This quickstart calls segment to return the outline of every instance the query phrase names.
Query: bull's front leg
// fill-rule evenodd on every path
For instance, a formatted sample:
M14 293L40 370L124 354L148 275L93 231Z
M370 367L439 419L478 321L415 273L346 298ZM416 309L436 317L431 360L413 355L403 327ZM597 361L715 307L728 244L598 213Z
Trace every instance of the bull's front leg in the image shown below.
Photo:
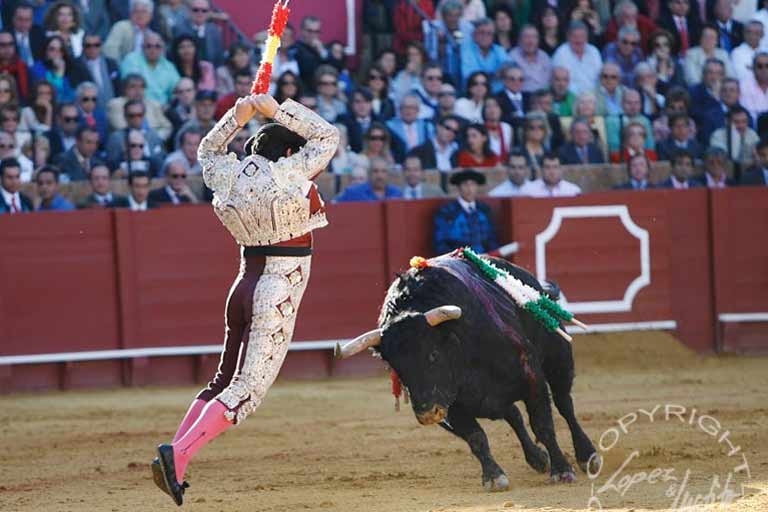
M474 417L468 414L459 407L454 405L449 409L447 419L440 425L450 432L466 441L472 452L481 464L483 487L490 492L503 491L509 489L509 481L504 472L491 455L487 435Z
M546 472L549 466L549 459L547 453L535 444L530 437L526 428L521 414L518 408L512 403L505 419L515 432L521 444L524 454L526 462L535 470L540 473Z
M542 379L537 382L536 393L525 401L532 429L538 441L544 445L549 455L550 461L550 472L552 480L556 482L573 482L575 478L575 473L562 452L557 442L555 432L549 394L546 383Z

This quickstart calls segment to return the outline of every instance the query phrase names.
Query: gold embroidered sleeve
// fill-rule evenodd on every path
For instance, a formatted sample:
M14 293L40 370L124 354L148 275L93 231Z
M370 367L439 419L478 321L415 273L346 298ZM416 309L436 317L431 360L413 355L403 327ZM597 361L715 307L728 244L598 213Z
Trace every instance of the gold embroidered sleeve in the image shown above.
M227 146L241 128L237 123L234 113L234 108L231 108L205 137L201 141L198 151L198 159L201 165L204 182L214 192L227 190L232 177L240 162L234 153L227 153Z
M336 151L339 143L339 132L337 128L325 120L316 113L297 102L289 99L282 103L275 116L275 120L306 139L307 143L297 154L281 159L273 165L273 171L279 172L283 169L287 171L296 170L307 179L313 179L316 175L325 170Z

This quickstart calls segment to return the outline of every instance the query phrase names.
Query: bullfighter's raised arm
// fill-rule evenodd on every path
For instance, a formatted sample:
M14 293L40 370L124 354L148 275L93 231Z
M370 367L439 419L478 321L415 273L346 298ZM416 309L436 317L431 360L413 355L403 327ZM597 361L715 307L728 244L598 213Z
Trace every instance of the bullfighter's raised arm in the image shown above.
M295 154L281 159L273 165L274 172L279 173L284 170L297 171L308 179L313 179L321 172L325 170L336 151L339 143L339 130L313 111L295 101L287 99L280 106L273 119L307 140L306 145Z
M215 192L221 192L229 187L230 181L237 171L240 165L238 158L234 153L227 153L227 146L242 127L238 124L235 114L236 107L232 107L218 122L214 127L202 140L198 149L198 159L201 165L203 177L206 186Z

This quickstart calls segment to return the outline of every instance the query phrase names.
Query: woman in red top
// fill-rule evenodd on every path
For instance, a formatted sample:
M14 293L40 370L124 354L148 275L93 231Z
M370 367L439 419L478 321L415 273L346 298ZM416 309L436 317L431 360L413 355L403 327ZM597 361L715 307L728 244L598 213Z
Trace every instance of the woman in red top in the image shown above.
M490 144L492 151L500 157L501 161L506 161L508 153L513 143L513 128L507 123L502 121L502 110L497 97L492 96L485 99L483 110L483 117L485 121L485 126L488 131Z
M645 149L646 129L641 123L636 122L632 122L623 128L623 142L621 151L616 151L610 154L610 159L612 163L619 163L628 161L630 157L639 154L645 154L648 159L653 162L657 161L658 157L655 151L650 149Z
M467 127L466 134L467 143L466 148L459 151L456 157L456 165L463 168L470 167L474 168L493 167L499 165L500 161L499 157L491 150L488 131L482 124L472 124Z

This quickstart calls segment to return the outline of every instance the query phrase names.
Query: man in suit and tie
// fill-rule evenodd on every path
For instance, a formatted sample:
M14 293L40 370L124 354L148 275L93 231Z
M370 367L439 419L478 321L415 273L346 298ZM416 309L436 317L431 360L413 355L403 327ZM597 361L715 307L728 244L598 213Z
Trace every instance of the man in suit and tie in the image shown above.
M577 165L598 164L606 162L602 150L592 140L593 135L590 127L588 121L581 118L576 118L570 127L571 141L563 145L560 149L559 153L561 164L566 165Z
M34 209L30 199L20 193L21 185L21 167L18 161L14 158L5 158L0 163L0 214L14 214L30 212Z
M697 138L700 143L707 145L713 132L725 125L725 112L720 99L720 94L725 75L725 68L723 63L716 59L708 59L705 63L702 75L702 82L690 88L691 108L691 115L697 126Z
M696 160L700 159L703 152L703 146L691 136L690 119L686 113L675 113L668 116L668 126L670 130L670 136L658 145L658 151L659 159L671 161L675 155L681 151L688 153Z
M45 36L45 32L43 28L35 24L33 18L34 14L32 5L26 2L19 2L13 10L11 31L13 32L16 41L17 49L20 58L30 69L34 64L36 60L40 60L44 57Z
M76 105L72 103L60 103L57 108L56 122L52 129L44 134L50 141L51 155L56 156L70 149L76 142L76 135L79 124L79 113Z
M460 149L456 139L461 127L461 121L455 116L448 116L441 119L437 124L436 135L410 151L407 155L419 157L422 167L426 169L437 169L444 173L451 171L454 167L454 154Z
M403 174L405 182L403 189L403 197L406 199L421 199L441 197L445 195L442 189L438 186L424 182L424 171L422 167L420 159L416 156L407 156L404 163Z
M629 177L629 181L614 187L615 190L628 190L643 191L653 188L649 181L651 163L645 153L639 153L630 156L627 162L627 166Z
M522 121L528 109L529 98L528 94L523 92L524 75L522 69L515 64L510 64L503 69L501 74L503 83L503 90L496 95L496 97L502 109L502 121L508 123L514 127L522 126Z
M357 153L362 152L364 135L373 121L379 121L379 119L373 112L372 102L373 96L370 90L365 87L359 87L354 90L350 96L350 103L347 112L337 117L336 122L342 124L346 127L347 131L349 145L352 150Z
M189 6L189 17L184 20L181 24L174 29L174 37L184 34L188 34L196 38L198 42L198 54L201 60L205 60L211 62L216 66L223 64L225 53L222 32L220 28L214 23L210 19L211 10L209 0L190 0L188 4Z
M675 37L676 47L680 56L684 57L688 49L698 44L701 30L701 22L697 13L691 9L690 0L670 0L668 3L669 10L662 15L660 23L660 27L668 31Z
M82 126L87 126L97 131L99 135L100 142L103 143L107 140L108 132L108 123L105 111L98 107L98 86L93 82L86 81L79 84L76 90L76 103L80 117L79 124Z
M188 173L182 161L174 160L168 163L165 171L166 181L166 185L162 188L154 190L149 193L149 200L158 206L174 206L182 204L194 204L200 202L189 186L187 180Z
M110 205L110 207L119 208L128 208L132 211L145 211L156 208L156 203L149 197L151 181L148 173L143 171L136 171L129 174L128 179L130 194L126 197L116 197Z
M84 38L83 49L83 53L79 60L83 67L87 69L91 77L91 82L97 85L98 93L98 108L105 110L109 101L115 97L119 90L119 86L120 74L118 65L114 60L106 57L102 53L102 37L97 34L86 34Z
M713 13L718 31L718 46L724 49L729 53L743 42L743 24L733 19L733 0L716 0Z
M691 178L694 168L694 159L692 154L684 149L680 149L670 157L671 167L671 176L661 183L657 184L657 188L685 189L702 186L697 180Z
M411 150L432 138L434 134L434 126L431 121L418 118L421 102L420 98L416 95L412 94L408 94L401 101L399 112L399 117L390 120L386 123L392 135L392 149L395 160L399 163L403 162L406 154Z
M116 202L126 203L127 198L114 194L111 189L110 170L105 164L97 163L92 167L89 178L92 191L78 207L83 209L94 208L105 208Z
M54 158L54 164L68 177L69 181L84 181L88 179L90 171L97 161L94 156L98 150L100 140L98 132L93 128L86 125L78 128L76 134L76 142L70 149L65 152L58 155Z
M302 19L300 27L301 37L291 48L295 55L296 60L298 64L302 81L314 92L314 78L316 70L328 57L328 53L320 37L322 30L322 21L313 16L308 16Z
M756 150L758 158L757 164L750 170L744 174L741 181L741 185L752 186L764 186L768 185L768 138L758 144Z

